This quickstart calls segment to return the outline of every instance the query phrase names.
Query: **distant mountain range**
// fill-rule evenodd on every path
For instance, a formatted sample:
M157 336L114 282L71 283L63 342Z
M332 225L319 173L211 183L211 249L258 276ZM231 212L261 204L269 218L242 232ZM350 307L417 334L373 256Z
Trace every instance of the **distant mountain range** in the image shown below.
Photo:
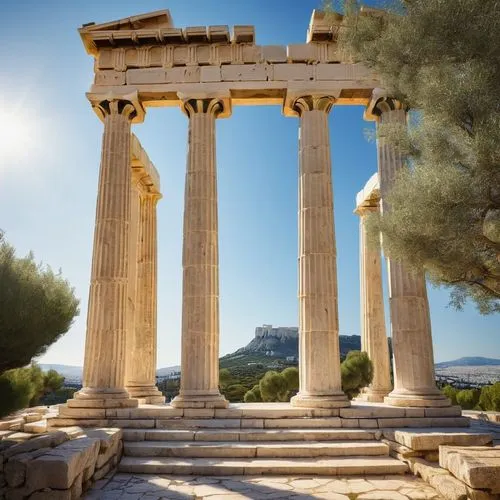
M483 357L463 357L456 360L438 363L436 364L436 368L444 368L458 366L500 366L500 359L487 358Z
M243 364L247 364L248 360L255 361L254 355L265 356L270 360L284 358L287 356L297 356L297 339L289 338L280 343L269 337L259 342L259 339L255 338L245 347L225 356L220 360L226 363L231 360ZM487 358L483 357L465 357L455 360L435 364L436 368L443 368L459 366L500 366L500 359ZM63 375L67 381L81 381L83 371L82 367L59 364L39 364L43 371L47 371L53 369ZM342 355L346 355L349 350L360 350L360 336L355 335L349 336L340 335L340 348ZM176 372L180 372L180 365L161 368L157 370L157 376L163 377ZM273 354L266 356L269 351L273 351Z

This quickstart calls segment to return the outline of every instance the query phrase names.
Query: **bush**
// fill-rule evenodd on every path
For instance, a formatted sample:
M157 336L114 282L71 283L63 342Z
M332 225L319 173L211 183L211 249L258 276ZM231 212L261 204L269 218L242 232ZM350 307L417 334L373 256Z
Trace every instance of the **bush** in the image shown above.
M0 377L0 417L3 417L13 412L27 407L35 394L36 390L32 380L30 367L5 371Z
M53 393L61 388L65 378L52 369L45 374L38 365L34 364L28 367L9 370L3 373L0 377L0 417L5 416L15 411L39 404L40 398L45 395ZM68 398L65 400L59 402L65 402Z
M225 397L231 402L241 402L244 398L244 396L247 390L246 387L241 384L233 384L226 388L224 392Z
M490 386L484 386L481 391L479 402L479 406L482 410L487 411L500 411L500 381Z
M373 365L366 352L354 351L350 351L347 355L346 359L342 362L341 367L342 389L349 398L350 400L357 395L363 387L369 386L373 378Z
M459 391L456 395L456 400L457 404L463 408L461 409L469 410L475 408L479 402L480 396L480 392L482 392L478 390L467 389Z
M276 401L287 401L287 396L288 392L287 383L284 377L279 373L275 371L268 371L260 381L259 384L262 400L271 402Z
M286 379L287 387L288 391L294 392L298 391L299 387L299 373L298 368L294 367L288 367L281 372L281 375Z
M457 395L459 391L459 390L454 387L450 385L446 385L442 390L443 394L451 400L452 405L457 405Z
M244 396L244 401L247 402L262 402L262 398L260 390L260 386L256 383L251 390L246 392Z

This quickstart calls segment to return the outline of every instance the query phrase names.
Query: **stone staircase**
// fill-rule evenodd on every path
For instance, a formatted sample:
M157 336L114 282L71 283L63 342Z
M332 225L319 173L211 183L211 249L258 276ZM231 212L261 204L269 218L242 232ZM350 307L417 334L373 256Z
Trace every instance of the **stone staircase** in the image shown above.
M377 440L379 432L374 430L348 429L308 427L308 424L318 425L317 419L303 419L302 428L228 429L224 427L224 419L219 419L218 427L214 427L214 420L209 422L210 427L190 427L188 422L176 422L178 429L124 429L124 455L119 465L119 471L133 473L198 475L213 475L218 476L264 474L352 475L379 474L404 474L407 470L407 465L389 456L389 447Z

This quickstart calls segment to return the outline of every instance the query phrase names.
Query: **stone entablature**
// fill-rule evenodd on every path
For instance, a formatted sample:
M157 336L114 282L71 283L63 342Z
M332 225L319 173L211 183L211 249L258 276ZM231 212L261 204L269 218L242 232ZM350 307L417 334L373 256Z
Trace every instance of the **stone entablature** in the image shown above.
M182 104L177 93L224 92L237 104L282 104L287 92L299 90L302 94L327 93L336 97L336 104L368 104L372 90L381 85L375 74L362 65L349 63L338 48L335 29L322 18L323 13L314 11L307 37L308 43L283 46L275 45L255 45L254 26L235 26L231 37L227 26L174 28L168 10L109 23L85 25L79 30L87 52L95 57L95 77L91 92L100 94L112 92L122 95L137 91L143 106L165 106Z
M149 158L145 150L144 150L135 134L131 134L131 142L130 146L131 152L131 166L134 174L138 176L149 192L157 194L161 197L160 181L160 177L156 168Z

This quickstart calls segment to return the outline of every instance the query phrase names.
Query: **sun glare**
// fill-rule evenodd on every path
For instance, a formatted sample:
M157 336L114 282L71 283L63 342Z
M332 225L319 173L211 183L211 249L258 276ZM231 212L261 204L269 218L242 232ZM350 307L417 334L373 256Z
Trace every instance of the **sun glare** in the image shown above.
M3 118L0 122L0 154L3 156L1 162L5 168L9 163L18 163L30 158L42 142L42 131L40 126L36 121L36 115L32 116L26 111L20 109L4 112Z

